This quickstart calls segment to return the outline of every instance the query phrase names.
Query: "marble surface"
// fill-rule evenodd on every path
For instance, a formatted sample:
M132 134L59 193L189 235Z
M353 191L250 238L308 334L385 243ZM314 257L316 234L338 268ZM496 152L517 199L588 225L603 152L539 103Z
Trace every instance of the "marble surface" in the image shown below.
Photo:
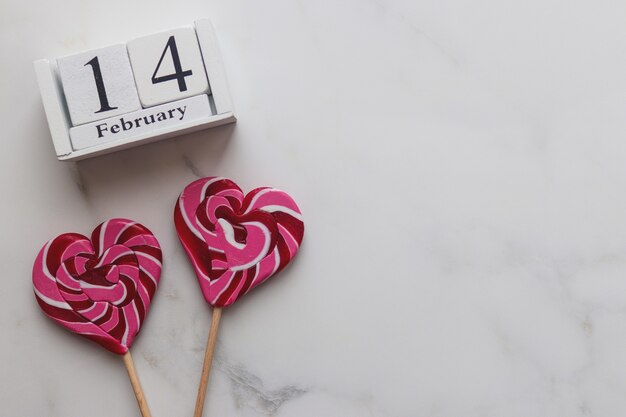
M183 186L201 175L222 175L234 178L246 189L268 184L290 191L304 212L307 230L302 250L292 266L224 312L204 416L494 416L614 416L626 414L626 184L626 4L612 1L515 0L467 2L463 0L221 1L0 1L0 120L2 144L0 185L4 196L0 212L2 283L0 294L0 416L139 416L121 359L67 332L42 316L32 295L31 268L36 253L46 239L68 230L86 233L104 219L123 215L143 222L160 238L166 258L160 290L132 352L154 417L191 415L210 317L171 223L173 204ZM31 62L126 40L211 16L220 40L239 123L77 163L60 163L54 156Z

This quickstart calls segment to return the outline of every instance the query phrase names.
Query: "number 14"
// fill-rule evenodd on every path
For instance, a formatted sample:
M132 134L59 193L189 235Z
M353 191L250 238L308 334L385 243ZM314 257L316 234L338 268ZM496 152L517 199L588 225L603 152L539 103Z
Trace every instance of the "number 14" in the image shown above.
M183 70L181 63L175 38L174 36L170 36L162 53L152 76L151 79L152 84L157 84L173 80L177 80L178 84L178 88L180 92L187 91L187 86L185 78L193 74L192 70ZM116 109L118 107L110 106L99 62L97 55L85 64L85 66L91 66L93 73L101 109L93 113L101 113ZM158 76L157 74L169 49L174 69L174 73Z

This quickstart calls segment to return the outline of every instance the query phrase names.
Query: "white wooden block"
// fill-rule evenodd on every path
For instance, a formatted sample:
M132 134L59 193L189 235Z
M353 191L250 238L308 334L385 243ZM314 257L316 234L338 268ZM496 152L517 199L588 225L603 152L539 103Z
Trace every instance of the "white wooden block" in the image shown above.
M185 128L197 121L212 116L208 96L202 95L193 97L148 108L84 125L71 128L70 135L73 150L79 150L111 142L123 140L148 133L157 134L167 129L178 128Z
M143 106L148 107L176 100L209 92L209 86L195 30L190 27L183 27L139 38L128 42L127 47L140 99Z
M125 44L111 46L57 59L59 73L71 120L74 126L134 111L141 108Z
M41 59L34 62L34 66L48 123L52 138L55 151L58 157L64 157L71 154L72 150L69 135L70 122L69 117L63 98L62 88L59 81L58 72L56 61L50 61L46 59Z
M233 111L232 101L230 95L217 39L213 26L209 19L203 19L195 22L195 28L210 86L211 94L218 114Z

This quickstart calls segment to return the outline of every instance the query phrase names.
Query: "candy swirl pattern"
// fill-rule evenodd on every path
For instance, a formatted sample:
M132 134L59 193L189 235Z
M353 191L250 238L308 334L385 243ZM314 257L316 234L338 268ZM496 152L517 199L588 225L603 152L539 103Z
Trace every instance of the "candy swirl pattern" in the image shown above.
M300 210L292 198L285 192L269 187L257 188L245 195L233 181L225 178L210 177L198 180L188 185L181 194L175 208L174 217L177 233L186 252L192 263L206 301L214 307L226 307L285 267L297 253L304 235L304 225Z
M94 341L113 353L122 354L127 352L146 317L152 299L159 283L162 263L162 253L158 241L145 226L127 219L111 219L97 226L92 233L91 240L81 234L73 233L62 234L46 243L37 256L33 269L33 281L36 300L46 315L62 326L71 331Z

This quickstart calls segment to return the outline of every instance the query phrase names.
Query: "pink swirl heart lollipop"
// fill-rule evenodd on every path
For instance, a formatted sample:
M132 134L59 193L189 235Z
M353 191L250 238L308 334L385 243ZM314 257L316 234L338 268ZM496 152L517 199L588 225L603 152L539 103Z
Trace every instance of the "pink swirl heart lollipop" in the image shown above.
M38 254L33 267L33 281L36 300L45 314L60 325L75 333L94 341L113 353L123 355L143 416L149 415L132 363L129 350L146 316L160 279L162 256L159 242L148 229L139 223L124 219L112 219L101 224L92 231L91 239L76 233L63 234L47 242Z
M174 214L175 225L179 238L193 265L205 300L214 307L226 307L285 267L296 254L303 239L304 226L299 208L287 193L268 187L258 188L245 195L233 181L223 178L211 177L198 180L188 185L179 197Z
M269 187L257 188L245 195L232 180L216 177L208 177L196 181L186 186L179 198L174 211L174 221L179 238L195 270L204 298L214 309L196 407L195 417L201 416L209 371L222 308L230 305L254 288L284 268L295 256L303 239L304 225L300 211L293 199L285 192Z

